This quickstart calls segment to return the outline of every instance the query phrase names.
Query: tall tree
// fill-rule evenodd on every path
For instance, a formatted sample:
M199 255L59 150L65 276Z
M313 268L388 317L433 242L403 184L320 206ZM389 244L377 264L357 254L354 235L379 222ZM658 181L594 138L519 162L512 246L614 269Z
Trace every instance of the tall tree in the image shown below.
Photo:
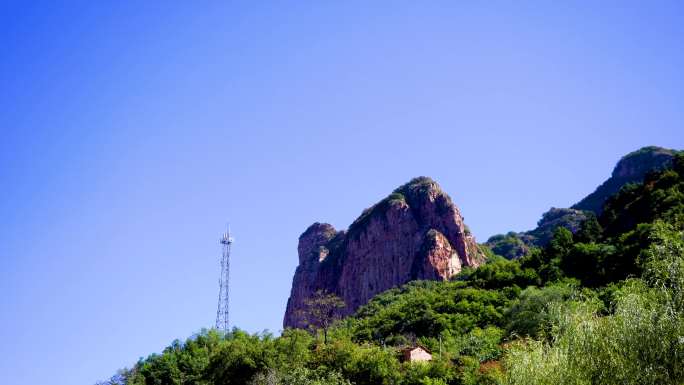
M309 328L313 331L322 329L324 334L324 343L327 343L328 331L330 327L340 316L340 310L346 306L343 300L335 294L322 290L317 290L312 297L308 298L305 302L306 309L304 311L304 317Z

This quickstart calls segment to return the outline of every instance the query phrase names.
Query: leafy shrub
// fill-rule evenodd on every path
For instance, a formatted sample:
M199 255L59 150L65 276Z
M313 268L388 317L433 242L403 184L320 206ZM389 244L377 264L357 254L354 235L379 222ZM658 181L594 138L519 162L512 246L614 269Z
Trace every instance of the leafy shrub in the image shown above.
M506 326L506 330L510 334L526 337L539 337L549 333L551 327L549 311L550 306L563 302L571 298L576 291L575 287L565 284L558 284L541 288L533 287L529 287L522 291L519 297L506 309L505 313L507 321Z

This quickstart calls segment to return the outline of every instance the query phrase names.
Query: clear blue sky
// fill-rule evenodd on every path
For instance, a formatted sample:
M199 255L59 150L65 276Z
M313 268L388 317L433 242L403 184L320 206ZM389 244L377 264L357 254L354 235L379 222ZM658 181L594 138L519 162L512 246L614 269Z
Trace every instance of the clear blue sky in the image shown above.
M247 331L279 330L297 259L297 237L311 222L324 220L344 229L364 209L413 176L427 175L436 179L461 208L469 226L481 242L494 233L532 228L545 209L572 205L606 179L619 156L647 144L684 149L684 52L684 9L681 2L591 2L549 6L557 2L371 2L215 2L68 2L4 2L0 7L0 264L0 371L3 384L90 384L214 322L220 249L217 240L229 219L236 237L232 268L232 322Z

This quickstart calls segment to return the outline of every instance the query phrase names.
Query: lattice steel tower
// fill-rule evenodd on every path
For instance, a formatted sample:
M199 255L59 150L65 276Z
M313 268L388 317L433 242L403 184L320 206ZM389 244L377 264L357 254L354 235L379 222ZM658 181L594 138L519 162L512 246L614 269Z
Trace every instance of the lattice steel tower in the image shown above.
M219 280L219 286L220 288L218 300L218 305L216 317L216 329L223 331L229 331L229 288L230 266L230 255L233 239L230 235L230 227L228 226L227 231L222 236L219 241L222 245L221 272Z

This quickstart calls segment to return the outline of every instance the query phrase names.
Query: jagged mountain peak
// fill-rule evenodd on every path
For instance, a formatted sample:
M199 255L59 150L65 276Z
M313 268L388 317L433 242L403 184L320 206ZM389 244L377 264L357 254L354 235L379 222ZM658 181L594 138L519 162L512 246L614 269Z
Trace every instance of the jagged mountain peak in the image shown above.
M300 236L298 249L300 262L293 279L293 285L284 320L284 327L300 327L305 323L302 314L306 300L317 290L325 290L339 295L346 303L343 314L350 314L378 293L415 279L446 280L460 271L463 266L476 266L484 261L484 255L465 225L459 210L449 197L433 179L426 177L418 177L399 187L384 199L367 209L352 223L347 231L337 231L330 225L323 223L314 223Z

